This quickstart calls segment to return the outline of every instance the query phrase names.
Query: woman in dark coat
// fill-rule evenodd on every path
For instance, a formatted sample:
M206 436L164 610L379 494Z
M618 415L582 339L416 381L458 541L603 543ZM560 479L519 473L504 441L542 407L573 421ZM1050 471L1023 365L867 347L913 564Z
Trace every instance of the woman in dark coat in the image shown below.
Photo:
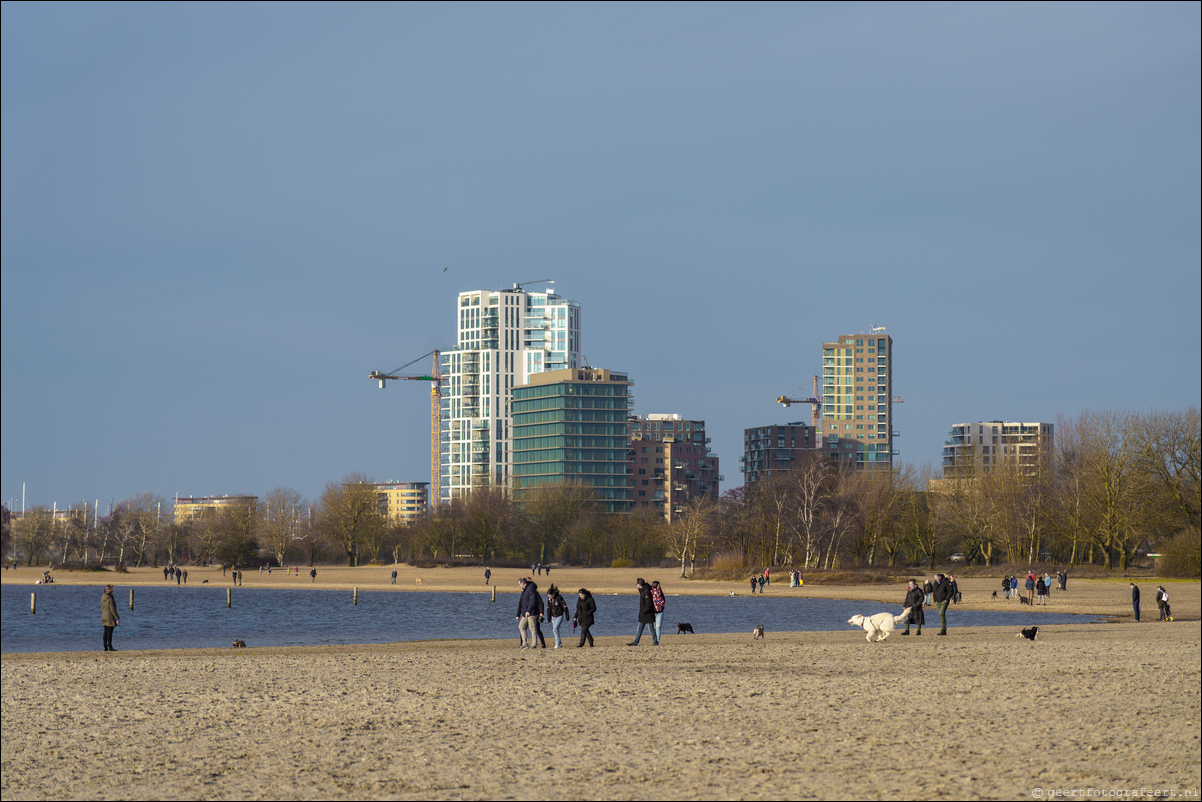
M908 636L911 623L916 624L917 628L916 634L920 636L922 627L925 622L923 607L925 594L923 589L912 579L909 583L903 607L910 608L910 612L906 622L906 627L902 634Z
M579 596L573 621L581 627L580 641L578 647L583 647L587 639L588 646L592 648L594 644L590 629L594 623L596 604L591 593L586 589L582 588L578 591Z
M101 602L104 651L115 651L112 645L113 630L119 623L119 619L114 594L114 588L111 584L105 586Z

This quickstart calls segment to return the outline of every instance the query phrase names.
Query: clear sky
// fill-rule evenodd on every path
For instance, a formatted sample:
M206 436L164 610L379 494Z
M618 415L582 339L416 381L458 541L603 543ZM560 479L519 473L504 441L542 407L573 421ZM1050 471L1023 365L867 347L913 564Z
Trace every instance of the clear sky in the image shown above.
M739 485L743 428L809 418L808 407L780 408L774 398L804 390L821 365L822 342L884 324L895 341L896 445L904 462L934 465L952 423L996 418L1046 421L1088 409L1179 409L1200 404L1200 83L1200 4L637 4L505 5L4 4L1 11L2 205L2 498L64 506L137 494L260 494L287 485L310 497L351 470L382 480L428 481L428 385L404 382L381 391L367 377L454 342L457 292L546 278L583 308L583 350L592 365L630 372L638 413L671 412L706 420L728 489Z

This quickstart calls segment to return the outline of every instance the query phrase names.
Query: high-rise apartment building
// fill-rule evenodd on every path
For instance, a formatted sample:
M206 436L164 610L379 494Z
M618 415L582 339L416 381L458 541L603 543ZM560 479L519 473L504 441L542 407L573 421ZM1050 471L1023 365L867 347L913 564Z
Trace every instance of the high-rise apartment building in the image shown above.
M530 488L573 482L591 486L603 512L624 512L628 509L629 491L627 485L627 420L631 400L628 375L603 369L580 368L540 372L530 376L527 384L512 389L512 420L513 488L520 504L522 491Z
M685 511L688 503L697 498L719 499L721 477L718 458L708 447L704 420L684 420L681 414L649 414L643 418L632 416L629 422L629 453L628 476L630 481L631 509L650 507L662 514L669 524Z
M822 437L828 451L842 451L849 442L855 445L857 468L891 467L893 457L899 453L893 449L893 438L900 434L893 426L893 384L892 379L893 341L882 329L874 329L871 334L844 335L823 345L823 378Z
M512 390L540 372L576 368L581 360L581 306L550 291L527 291L518 283L510 289L495 291L482 290L459 293L457 304L457 345L441 353L441 372L445 378L442 397L441 453L441 502L464 496L475 486L486 484L509 487L512 477L510 434L511 419L510 402Z
M1054 447L1054 424L1039 422L1012 422L996 420L954 424L942 448L942 470L944 478L970 477L1001 464L1016 465L1022 475L1033 476L1050 466Z

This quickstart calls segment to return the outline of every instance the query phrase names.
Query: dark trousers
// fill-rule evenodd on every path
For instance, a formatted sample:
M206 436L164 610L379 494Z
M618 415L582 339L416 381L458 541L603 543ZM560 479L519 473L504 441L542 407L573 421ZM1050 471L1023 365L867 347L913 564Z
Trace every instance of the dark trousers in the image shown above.
M589 647L594 647L593 638L590 631L591 625L586 626L582 625L581 628L580 639L578 647L583 647L587 641Z
M112 641L114 627L110 626L104 626L103 629L104 630L103 641L105 651L113 650Z

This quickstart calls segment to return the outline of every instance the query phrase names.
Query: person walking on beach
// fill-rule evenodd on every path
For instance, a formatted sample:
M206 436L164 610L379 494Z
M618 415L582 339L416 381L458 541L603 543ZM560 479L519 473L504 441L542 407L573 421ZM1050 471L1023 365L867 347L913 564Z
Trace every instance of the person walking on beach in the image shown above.
M1140 592L1138 587L1133 581L1130 585L1132 592L1132 602L1135 622L1140 622Z
M186 569L182 569L181 572L183 583L183 584L187 584L187 579L188 573Z
M578 600L573 620L574 624L579 625L581 629L579 642L577 648L583 647L586 642L591 649L595 645L590 630L595 620L596 604L592 595L585 587L578 590Z
M391 584L396 585L398 573L395 567L391 573Z
M1048 579L1042 577L1037 580L1036 591L1039 603L1045 605L1048 603L1048 599L1050 588L1050 583Z
M546 649L546 645L545 638L541 630L541 624L545 619L546 609L541 596L537 591L537 586L535 583L535 597L537 614L534 619L535 634L542 649Z
M933 585L933 599L939 614L941 630L937 634L945 637L947 633L946 616L946 611L952 595L951 583L943 573L937 573Z
M101 603L103 634L103 651L116 651L112 644L113 629L120 624L114 594L114 586L110 584L104 587Z
M909 635L911 622L917 626L916 635L921 635L921 630L925 620L923 609L924 593L914 580L910 580L907 587L907 591L903 606L910 609L905 628L901 635Z
M310 581L315 583L315 579L317 574L315 567L311 568L310 575L311 579L312 580Z
M548 590L546 610L550 618L555 650L561 648L562 644L560 628L568 612L568 607L558 588L553 583Z
M520 648L537 648L537 636L535 631L537 627L537 611L538 603L537 586L529 578L521 578L518 582L521 592L517 613L517 618L520 641Z
M750 583L751 593L755 595L757 584L757 577L753 575L750 579Z
M654 645L659 645L658 636L654 631L655 617L654 603L652 599L651 588L642 578L638 578L635 583L639 593L639 602L638 625L635 638L628 646L638 646L642 634L646 626L651 625L653 635Z
M1035 580L1033 573L1029 572L1024 584L1028 601L1029 604L1034 605Z
M485 582L486 586L490 584L491 572L490 568L486 567L484 574Z
M1003 599L1009 599L1010 593L1010 581L1009 576L1004 576L1002 582Z
M758 579L759 591L762 595L764 593L764 589L766 582L765 576L761 575Z
M1156 598L1159 614L1158 621L1168 621L1167 606L1168 595L1163 586L1158 586L1156 593Z
M666 608L666 599L660 584L658 581L651 581L651 590L652 602L655 613L654 628L655 644L659 646L662 632L662 623L664 611Z

